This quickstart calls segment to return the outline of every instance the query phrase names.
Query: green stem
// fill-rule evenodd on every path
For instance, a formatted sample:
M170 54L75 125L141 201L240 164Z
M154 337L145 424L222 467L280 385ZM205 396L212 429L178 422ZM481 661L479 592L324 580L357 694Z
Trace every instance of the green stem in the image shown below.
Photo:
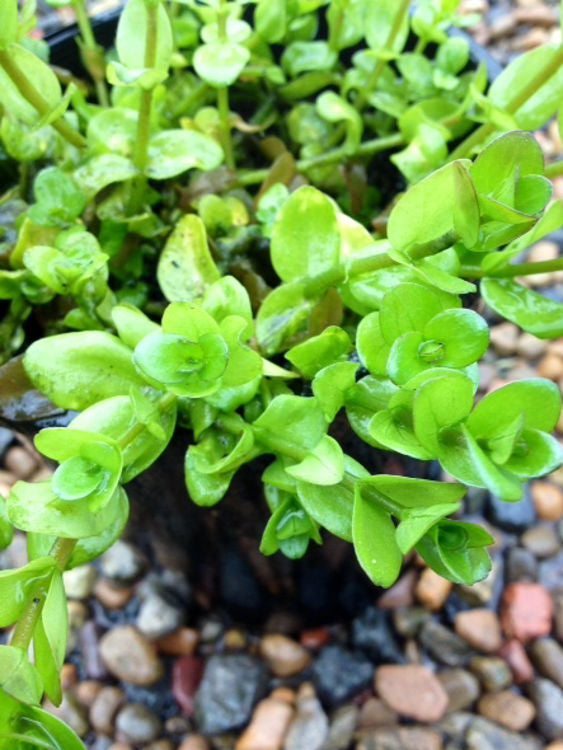
M530 79L526 82L525 86L510 99L504 108L505 113L515 114L523 104L527 102L548 79L558 72L563 62L563 46L561 46L553 58ZM471 156L474 148L479 145L498 129L492 123L485 123L478 128L461 143L450 155L448 161Z
M477 279L486 277L503 278L512 278L520 276L525 276L543 273L548 273L563 270L563 257L555 259L544 261L515 264L510 265L503 269L488 271L484 271L480 269L468 268L462 269L461 275L466 278L473 278Z
M410 5L411 0L401 0L401 3L397 11L391 28L383 49L387 51L391 51L396 38L401 28ZM379 59L374 70L368 80L365 90L361 91L356 104L356 108L360 111L363 109L366 103L366 95L374 91L378 80L388 61L384 59Z
M229 168L234 169L235 165L231 135L231 128L229 120L230 116L229 105L229 96L227 87L222 87L217 89L217 104L219 113L221 128L221 142L225 156L225 163Z
M545 176L549 178L560 177L558 176L563 176L563 160L559 160L547 165L545 168Z
M13 59L6 50L0 50L0 65L4 70L21 94L37 111L43 117L48 116L52 109L49 104L26 76L19 68ZM52 123L51 126L70 143L77 148L85 148L87 144L87 140L62 117Z
M404 139L401 134L397 133L390 135L377 138L361 143L353 157L366 156L370 156L382 151L398 147L404 144ZM303 159L296 162L297 171L304 172L318 166L323 166L336 162L344 161L350 158L350 155L343 146L337 148L307 159ZM270 170L266 169L253 170L240 175L237 181L237 185L242 186L262 183L268 175Z
M84 62L94 82L98 100L101 105L106 107L110 105L108 92L105 81L105 69L104 53L97 43L94 35L89 17L84 0L73 0L73 6L84 45L85 49Z

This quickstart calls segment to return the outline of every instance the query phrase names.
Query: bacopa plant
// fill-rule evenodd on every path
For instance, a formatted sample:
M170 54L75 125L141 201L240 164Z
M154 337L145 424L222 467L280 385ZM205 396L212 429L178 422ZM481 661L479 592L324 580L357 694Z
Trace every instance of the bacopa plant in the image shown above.
M398 578L404 556L415 550L440 576L469 585L490 572L488 531L456 518L468 487L486 488L507 502L519 501L525 480L553 471L563 460L561 445L551 434L561 410L560 392L550 380L530 379L507 384L477 401L478 362L489 345L488 322L475 311L478 291L491 309L542 339L563 336L563 306L532 291L517 278L563 268L563 261L521 262L522 251L563 225L563 203L552 200L551 176L563 174L562 162L546 166L532 132L556 114L563 98L563 46L546 45L518 57L489 87L485 67L470 65L468 43L446 29L476 20L457 14L457 0L356 0L181 0L128 0L118 23L114 49L99 48L81 0L70 0L79 20L79 49L90 83L49 67L47 46L28 34L34 25L34 3L0 0L0 158L5 191L1 199L0 294L6 313L0 329L3 361L22 351L26 381L58 407L78 412L67 427L44 428L34 438L38 451L58 465L51 478L35 483L17 482L0 506L0 544L6 548L15 528L26 533L29 561L22 569L0 571L0 628L13 628L8 644L0 646L0 748L82 748L73 733L39 707L44 696L59 704L68 626L62 572L100 556L120 535L128 519L127 483L154 463L179 427L185 437L185 481L190 500L203 507L220 503L238 469L263 455L270 458L261 480L271 516L258 543L263 554L299 558L328 531L353 544L359 563L375 585L390 586ZM344 417L362 444L425 461L438 461L454 481L443 482L383 474L374 475L344 452L331 425Z

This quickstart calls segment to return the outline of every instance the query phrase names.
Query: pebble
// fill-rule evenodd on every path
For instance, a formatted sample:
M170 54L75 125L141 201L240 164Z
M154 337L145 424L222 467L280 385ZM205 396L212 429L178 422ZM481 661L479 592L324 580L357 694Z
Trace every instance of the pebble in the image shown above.
M33 474L37 467L37 459L26 450L20 446L15 446L8 449L4 456L4 465L6 470L14 475L21 480L27 479Z
M516 684L522 684L532 679L534 674L532 665L522 644L517 639L513 639L506 642L499 650L499 654L506 662L509 666Z
M508 551L506 569L506 578L508 583L520 581L529 581L536 582L538 574L538 564L536 559L531 551L522 547L513 547Z
M359 715L359 710L357 706L352 704L348 704L340 707L334 713L331 718L328 735L326 740L322 747L322 750L348 750L353 738L358 721Z
M549 745L545 746L544 750L563 750L563 741L555 741L555 742L549 744Z
M320 750L328 736L329 724L328 719L319 701L311 684L306 682L301 685L298 692L296 704L296 712L290 726L283 746L284 750Z
M467 750L540 750L542 744L533 737L526 736L504 729L494 722L481 717L475 717L468 727L466 737L466 746Z
M105 634L100 641L100 654L108 670L117 678L135 685L151 685L158 681L163 673L163 667L157 655L154 645L141 633L134 627L126 625L117 627Z
M279 677L287 677L298 673L310 665L311 661L311 657L304 647L296 641L286 636L279 634L268 634L262 637L260 644L260 652L273 674Z
M538 338L530 333L525 332L520 335L517 344L517 354L527 360L533 360L545 353L547 349L547 345L546 341Z
M99 629L94 620L89 620L83 626L79 632L79 639L84 669L88 678L96 680L102 680L108 676L107 670L100 652Z
M254 711L249 725L236 743L235 750L280 750L294 714L293 708L286 703L270 698L266 698L257 705Z
M554 682L563 689L563 649L553 638L540 638L533 642L528 650L533 663L540 673Z
M177 750L210 750L210 745L207 739L200 735L192 735L189 737L185 738L179 746Z
M172 691L176 701L186 716L192 716L195 708L194 699L202 678L204 669L204 661L198 657L191 655L187 655L178 659L174 662L172 674Z
M65 591L68 597L72 599L86 599L92 594L97 576L95 568L89 564L78 566L63 573L63 580Z
M560 379L563 375L563 358L558 355L548 351L540 360L537 367L537 376L547 378L556 381Z
M266 676L264 665L256 659L246 654L215 654L207 662L204 673L195 698L195 715L198 727L203 734L216 734L229 731L245 725L249 720L254 706L264 692Z
M368 607L362 616L355 619L352 624L351 642L355 647L364 652L374 660L386 663L404 663L404 657L391 626L389 613L377 607Z
M156 594L148 595L142 603L137 617L136 624L139 630L151 640L157 639L171 633L179 628L182 623L183 616L181 611L176 607L172 605L162 597Z
M424 568L415 589L415 594L418 601L427 609L431 611L437 611L442 607L451 591L453 584L436 573L430 568Z
M97 731L107 735L112 735L114 727L114 719L119 709L125 700L125 694L120 688L113 686L104 686L97 694L90 708L89 719L92 726Z
M554 604L554 633L559 642L563 642L563 589L558 589L551 592L552 594L552 600Z
M527 694L533 702L537 710L536 724L542 735L548 739L558 739L563 737L563 692L559 687L549 680L544 678L535 678L527 687Z
M131 703L125 705L118 713L115 720L116 731L121 739L135 743L145 743L156 739L161 731L161 723L156 714L144 705L139 703Z
M510 50L517 52L524 52L533 49L542 45L549 41L549 35L545 29L537 27L532 29L510 41Z
M478 703L478 712L487 718L500 724L510 730L517 732L523 731L527 729L533 720L535 715L535 708L531 701L508 690L487 694L481 697Z
M443 745L441 736L436 731L423 727L411 727L385 728L377 729L363 736L356 746L356 750L442 750Z
M197 630L187 627L183 627L159 639L155 644L159 652L166 655L175 656L189 656L193 654L199 642L199 634Z
M533 527L525 532L521 537L521 542L523 546L533 553L535 557L540 559L550 557L558 552L561 545L558 535L552 524L544 523Z
M65 691L60 706L56 707L48 701L45 702L44 707L48 712L60 719L74 730L79 737L84 737L90 729L85 710L71 693Z
M448 713L455 712L469 707L480 696L480 687L479 682L475 676L468 671L457 668L442 670L437 676L447 694L449 699L447 709Z
M68 690L76 685L78 681L78 673L77 669L75 665L70 663L63 663L60 673L61 685L63 690Z
M494 326L490 330L490 341L499 356L503 357L513 355L516 351L520 332L517 326L507 321Z
M476 656L470 662L469 666L472 672L478 679L486 691L498 691L511 685L513 681L512 673L510 667L503 659L496 657L490 657Z
M458 613L455 619L455 632L473 647L483 652L490 653L497 651L501 644L501 632L500 623L497 614L490 610L481 608Z
M103 687L101 683L95 680L84 680L77 685L75 691L75 695L79 703L87 708L91 707L102 688Z
M455 590L463 599L473 606L482 606L487 605L496 608L496 601L502 592L503 580L503 571L504 565L502 556L493 556L491 570L486 578L472 585L458 585Z
M399 720L397 712L392 709L380 698L370 697L361 707L359 719L359 727L364 729L397 724Z
M559 553L539 563L538 579L540 584L549 590L563 588L563 551L560 551Z
M330 631L325 627L321 627L317 628L313 628L302 631L300 635L300 641L301 645L310 650L317 650L328 644L331 639Z
M449 666L462 666L467 663L473 654L472 650L468 643L443 625L430 619L423 626L420 632L420 641L426 650L436 661Z
M551 629L553 610L552 600L544 587L536 583L518 582L509 584L503 593L501 608L501 624L504 632L509 638L513 637L525 643L542 636L548 635Z
M411 569L406 571L397 581L394 585L383 593L376 602L379 609L384 609L393 610L399 607L412 605L414 602L414 591L417 579L417 574L415 570Z
M361 654L349 650L339 645L330 645L325 647L313 665L312 670L314 684L317 691L323 701L330 706L336 706L361 692L372 680L374 668L370 660Z
M531 492L535 507L538 517L544 520L557 521L563 518L563 489L549 482L543 481L535 481L531 487Z
M117 610L121 609L129 602L133 595L133 589L114 585L109 580L102 578L97 581L94 589L94 593L96 597L105 608L112 610Z
M412 637L416 635L424 623L428 620L430 616L427 610L422 607L401 607L393 612L393 624L398 633L405 637Z
M449 698L439 679L428 668L418 665L385 665L377 668L375 676L375 688L378 695L395 711L399 714L423 722L430 722L439 721L447 709Z
M145 560L133 546L123 540L118 540L111 548L104 553L100 559L100 565L102 573L108 578L123 583L130 583L136 580L142 573L145 567Z
M535 507L530 492L525 488L522 500L518 502L506 502L493 495L490 496L486 511L487 518L492 524L510 532L522 533L535 523L536 517Z

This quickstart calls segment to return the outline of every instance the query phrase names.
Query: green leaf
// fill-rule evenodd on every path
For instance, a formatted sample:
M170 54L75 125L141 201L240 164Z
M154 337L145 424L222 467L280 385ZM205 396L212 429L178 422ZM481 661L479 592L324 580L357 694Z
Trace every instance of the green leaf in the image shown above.
M360 483L363 494L368 498L371 494L375 499L379 498L386 504L392 503L405 508L424 508L429 506L456 503L461 499L466 492L466 488L458 484L427 480L384 474L380 474L363 479Z
M6 506L6 502L3 496L0 496L0 550L3 550L11 544L13 539L13 527L8 518Z
M338 484L342 480L344 473L344 457L340 444L326 434L315 447L305 457L302 461L296 464L286 467L286 472L297 479L322 486Z
M314 449L325 434L328 426L321 407L316 399L283 394L275 397L268 405L266 409L252 424L256 439L268 448L273 441L286 443L290 451L292 446L307 451ZM296 460L302 460L300 454Z
M124 107L113 106L112 108L99 110L89 118L87 129L87 136L89 147L96 152L106 152L127 157L132 154L136 137L138 114L136 110Z
M216 440L211 436L201 441L197 446L190 446L185 457L184 469L186 486L190 497L195 504L204 507L211 507L221 500L227 491L236 470L232 470L224 473L216 473L200 472L197 468L197 463L202 461L211 462L217 460L219 447Z
M524 429L519 437L509 458L504 464L504 468L522 479L527 479L551 473L563 463L563 449L556 438L539 430L531 429Z
M55 74L49 66L21 44L13 43L6 48L6 52L23 77L33 82L34 88L40 92L42 97L50 108L55 108L61 99L62 93L59 82ZM25 99L4 69L0 65L0 103L7 112L28 124L33 125L40 121L41 116L33 106Z
M402 554L407 554L420 540L436 521L458 511L461 507L461 503L438 504L404 511L401 517L401 521L396 530L396 541Z
M403 334L411 332L421 332L429 321L443 310L444 306L440 298L429 288L420 284L404 283L395 286L385 294L382 302L379 321L383 336L390 346L397 338Z
M353 385L345 394L345 402L347 417L353 430L364 442L376 447L382 447L380 443L371 436L369 426L375 412L387 409L391 397L398 392L399 388L388 379L368 375Z
M339 360L345 358L351 347L350 337L343 329L336 326L330 326L321 333L291 348L284 356L307 378L313 378L318 371L325 367L335 363Z
M152 135L149 141L148 152L148 162L144 173L151 179L162 180L174 177L190 169L199 169L205 171L213 170L220 165L223 159L223 151L217 142L208 135L192 130L171 129Z
M343 98L332 91L325 91L316 99L316 107L318 112L324 120L335 123L343 121L346 125L346 137L343 147L347 153L351 155L355 153L360 143L363 131L363 121L358 111Z
M247 462L257 454L254 447L254 435L252 429L241 418L240 423L240 435L232 439L232 443L226 448L218 437L202 441L203 445L190 446L189 450L192 451L192 460L194 468L201 474L221 474L234 471Z
M389 355L390 347L383 335L381 328L379 312L373 312L362 318L357 328L356 337L356 346L361 363L373 374L380 375L385 375L387 371L387 362ZM388 332L392 335L392 331Z
M510 279L497 279L488 277L481 281L481 292L487 305L505 318L518 325L526 331L533 334L539 338L555 338L563 336L563 304L553 301L533 291Z
M402 561L402 555L395 539L395 527L389 513L372 500L364 498L359 485L355 491L353 518L353 541L355 553L361 566L372 582L376 585L387 587L391 586L396 580L400 572Z
M337 413L345 403L348 393L355 384L356 374L359 366L352 362L338 362L324 368L317 373L312 383L313 394L321 405L327 421L332 422Z
M234 276L223 276L207 286L200 306L220 324L228 316L233 315L244 318L248 324L244 334L250 337L253 333L253 314L250 300L247 290Z
M18 6L16 0L1 0L0 5L0 15L2 18L2 25L0 28L0 49L4 50L11 44L17 41L18 35Z
M34 650L35 664L44 684L45 693L54 704L58 705L62 698L62 692L59 674L65 659L68 633L68 618L66 598L61 572L57 570L52 577L41 615L34 632Z
M489 338L488 326L485 320L474 311L466 309L456 309L442 312L433 318L425 325L423 334L426 341L440 342L443 346L443 356L433 364L446 367L464 367L478 360L488 348Z
M15 699L24 703L39 704L43 691L41 680L35 667L28 661L26 652L22 649L2 644L0 648L0 689Z
M378 3L366 3L366 11L364 32L368 46L380 57L393 57L403 50L409 33L409 24L408 13L404 14L399 26L398 32L395 36L390 50L386 47L392 29L396 22L397 14L401 12L400 5L396 0L378 0Z
M282 65L293 79L300 73L311 71L317 73L329 70L335 65L337 58L337 53L330 48L329 44L325 41L302 41L298 40L292 42L285 47L281 59Z
M36 203L32 205L28 212L28 216L37 224L45 226L63 226L74 221L82 212L86 203L85 197L68 174L58 167L47 167L38 174L34 181L33 190Z
M137 174L137 169L129 158L118 154L106 154L91 157L86 164L76 170L73 175L75 181L78 186L87 196L92 197L111 184L129 180Z
M120 62L128 68L137 69L145 67L145 43L150 22L149 12L147 8L148 4L143 0L128 0L120 16L117 29L115 43L116 49ZM159 3L155 8L156 16L156 27L154 31L156 36L154 69L167 72L173 51L173 41L171 24L167 13L163 5Z
M273 554L280 549L289 559L298 559L305 554L311 538L320 544L322 540L314 523L293 497L288 496L276 508L267 524L262 537L260 548L262 554L269 555Z
M368 427L371 438L375 440L378 446L425 460L433 458L432 453L422 446L414 432L412 410L412 394L407 391L400 391L391 397L388 408L373 415Z
M304 186L294 192L283 205L273 229L270 248L272 263L276 272L283 281L287 282L306 276L316 275L329 270L339 261L340 239L334 205L328 197L314 187Z
M464 584L472 584L484 579L490 572L492 565L490 558L483 546L494 544L494 540L483 528L470 524L448 520L442 521L433 526L417 545L416 549L430 567L441 576L455 583Z
M199 297L215 282L219 279L219 273L209 251L205 227L201 219L196 214L186 214L180 220L167 240L158 262L157 277L160 287L167 300L171 302L192 301Z
M26 750L30 748L43 748L43 750L84 750L84 745L75 733L60 720L51 714L35 706L21 704L5 693L0 692L0 741L7 750ZM25 736L24 744L20 744Z
M16 570L6 570L0 571L0 627L4 628L13 624L19 619L28 600L33 590L39 582L48 580L53 573L56 566L54 558L46 556L35 560Z
M288 284L282 284L271 291L262 303L258 311L256 319L256 335L260 346L265 355L271 355L283 348L290 346L291 338L305 331L316 300L305 297L304 290L304 284L300 279Z
M439 169L409 189L397 202L390 215L388 225L388 237L395 249L408 251L417 246L450 236L453 244L458 237L469 247L475 244L478 238L480 213L477 195L467 168L468 162L454 161Z
M24 356L24 366L29 377L37 389L46 395L59 407L70 409L82 410L98 401L112 396L128 394L131 385L141 386L145 384L134 369L130 350L115 337L107 333L99 331L84 331L57 335L37 340L29 346Z
M113 307L111 311L111 317L117 331L119 337L126 345L132 349L146 336L159 330L159 326L151 320L135 306L127 303L121 303Z
M280 41L284 36L286 32L287 18L287 0L259 0L256 6L254 17L254 24L256 32L263 39L270 43L275 43Z
M195 52L193 59L193 65L199 77L210 85L219 88L230 86L235 82L245 67L250 58L250 51L244 46L235 42L223 41L201 44Z
M416 331L411 331L400 336L393 344L390 350L387 365L387 371L390 378L399 385L403 385L430 366L432 362L426 362L424 356L428 354L435 358L441 357L443 345L438 342L424 342L422 334ZM419 356L422 351L423 356Z

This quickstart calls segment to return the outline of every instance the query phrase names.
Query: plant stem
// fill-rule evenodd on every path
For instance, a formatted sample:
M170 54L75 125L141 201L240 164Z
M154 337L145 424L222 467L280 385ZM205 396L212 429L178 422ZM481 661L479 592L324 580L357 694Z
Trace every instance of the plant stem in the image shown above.
M220 118L221 130L221 141L225 156L225 163L229 168L234 169L235 165L231 135L231 127L229 121L230 112L229 109L228 87L222 87L217 89L217 104Z
M397 133L388 136L384 136L370 140L360 144L354 156L366 156L375 154L385 150L398 147L404 144L404 139L401 134ZM296 162L297 170L303 172L315 167L349 159L351 157L343 146L337 148L307 159L303 159ZM242 186L262 183L268 175L270 170L267 168L247 172L240 175L237 181L237 185Z
M97 97L100 104L107 107L110 103L104 75L104 54L102 49L97 45L89 17L84 0L73 0L73 5L85 49L84 62L94 82L96 90Z
M563 270L563 256L557 259L535 262L528 262L510 265L502 269L489 271L484 271L480 269L466 268L461 270L461 275L466 278L473 278L477 279L486 277L503 278L512 278L520 276L525 276L543 273L548 273Z
M549 178L563 176L563 160L559 160L547 165L545 168L545 176Z
M401 28L410 5L411 0L401 0L400 6L397 10L391 29L384 45L384 50L391 51L396 38ZM378 80L388 61L382 58L378 60L374 70L370 76L364 90L360 92L358 99L356 103L356 107L360 112L366 104L366 94L372 93L376 86Z
M51 107L41 94L22 72L6 50L0 50L0 65L4 70L21 94L37 111L42 116L48 116L51 111ZM77 148L84 148L87 144L87 140L62 117L52 123L51 126L70 143Z
M527 82L525 86L510 99L504 108L505 113L515 114L521 106L531 98L542 85L558 71L563 63L563 46L560 46L553 58ZM470 135L450 154L448 161L471 156L474 147L480 144L497 129L492 123L485 123L478 128Z

